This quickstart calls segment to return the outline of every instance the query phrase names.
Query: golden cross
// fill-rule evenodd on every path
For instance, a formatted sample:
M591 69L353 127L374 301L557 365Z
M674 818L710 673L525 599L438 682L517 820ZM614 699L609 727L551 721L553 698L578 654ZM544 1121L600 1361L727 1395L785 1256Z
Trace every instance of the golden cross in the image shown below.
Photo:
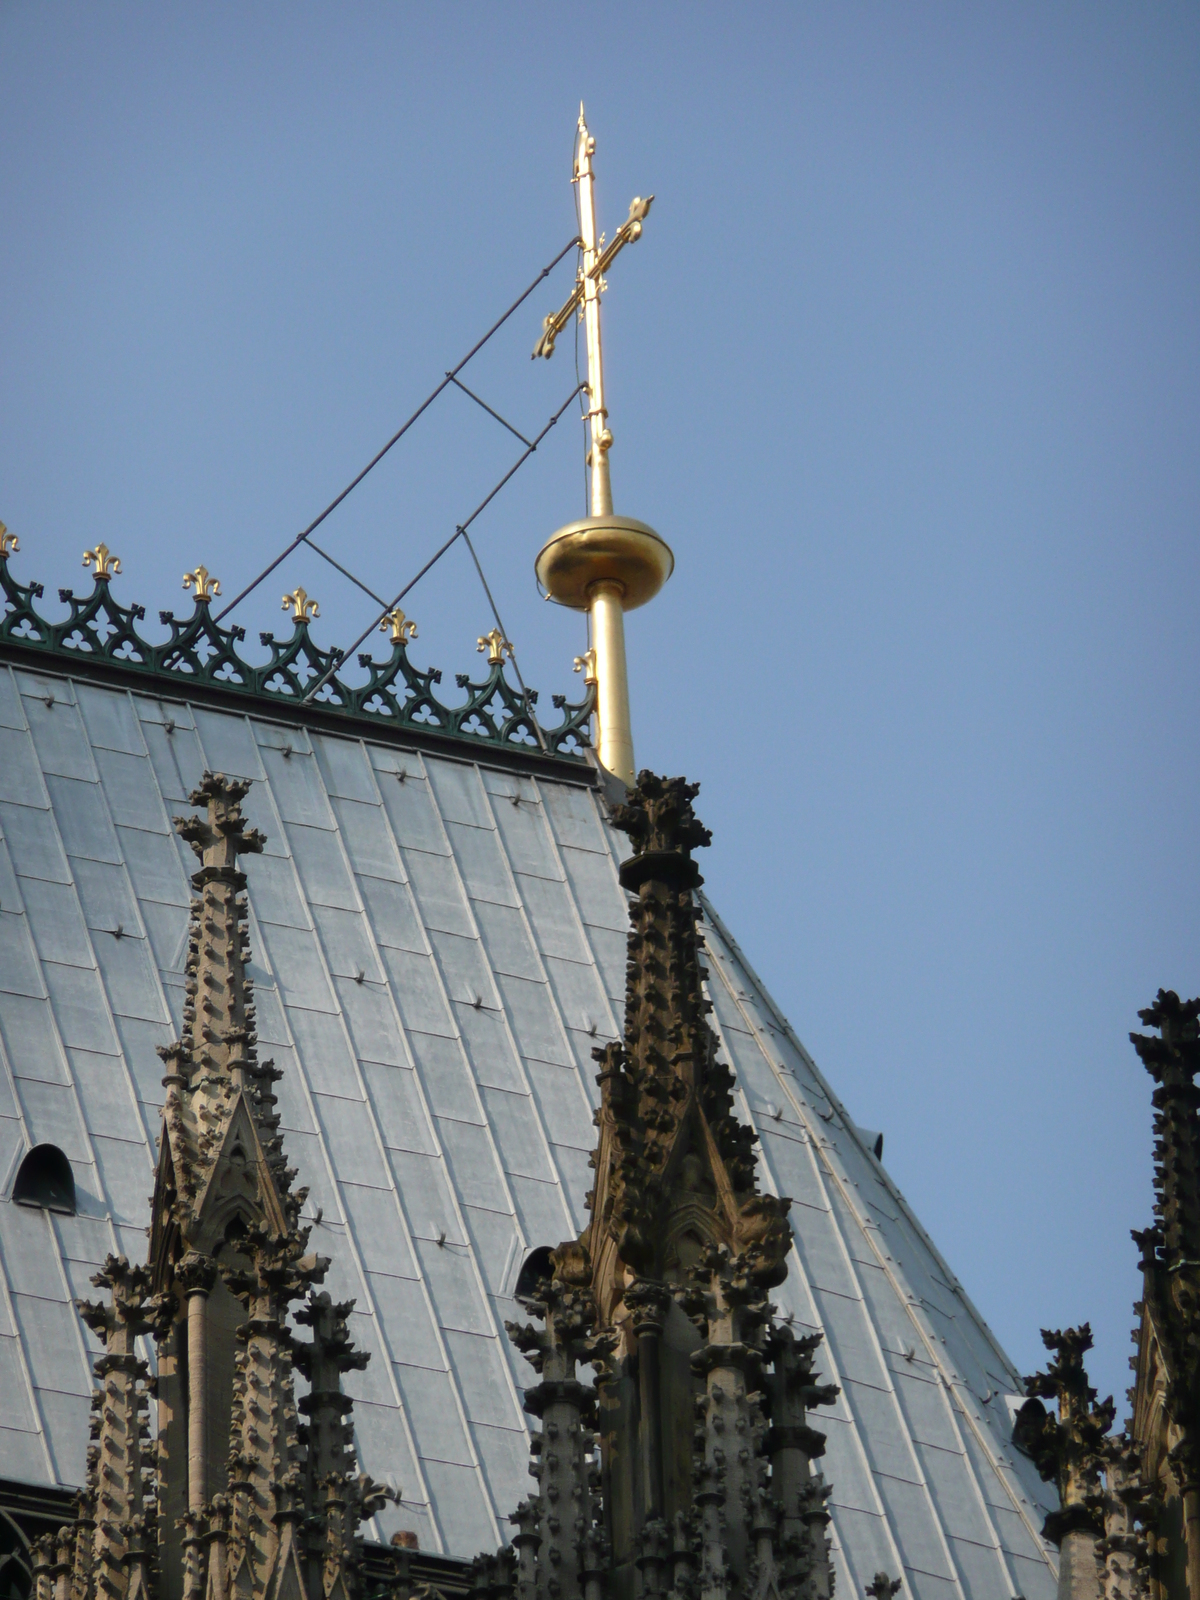
M220 593L220 581L209 574L208 569L201 564L195 570L184 575L182 585L183 589L194 589L196 601L207 601Z
M19 549L19 543L18 536L10 532L4 524L0 521L0 557L5 557Z
M600 322L600 296L607 286L603 274L623 247L639 238L654 196L633 198L628 217L606 247L603 235L597 237L592 159L596 142L588 131L581 102L576 138L573 181L578 185L582 257L574 290L559 311L545 318L543 333L533 351L533 357L552 355L557 337L578 309L584 323L587 349L590 488L591 516L611 515L612 503L608 456L613 441L604 400L602 348Z
M319 615L319 606L316 600L310 599L306 591L301 587L297 587L294 591L283 596L281 608L286 611L290 610L293 618L296 622L305 622Z
M493 628L490 632L478 639L477 650L481 652L488 651L488 665L497 666L502 665L505 652L511 657L513 653L513 647L510 642L506 640L498 628Z
M405 644L406 640L417 637L417 627L414 621L406 616L403 610L397 607L388 612L380 624L380 631L390 633L391 641L395 644Z
M82 566L94 567L96 579L106 579L120 572L121 568L120 558L113 555L102 541L92 550L83 552Z

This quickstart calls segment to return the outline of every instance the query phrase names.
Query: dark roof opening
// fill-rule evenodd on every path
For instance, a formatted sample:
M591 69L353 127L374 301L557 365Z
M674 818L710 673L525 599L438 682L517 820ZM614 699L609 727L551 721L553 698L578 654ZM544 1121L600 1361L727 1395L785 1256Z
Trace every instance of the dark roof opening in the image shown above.
M551 1262L552 1248L548 1245L534 1248L526 1257L519 1272L513 1297L519 1300L531 1297L535 1292L540 1280L551 1277L553 1268Z
M29 1151L22 1161L13 1187L12 1198L16 1203L68 1215L76 1214L76 1191L70 1163L62 1150L52 1144L39 1144Z

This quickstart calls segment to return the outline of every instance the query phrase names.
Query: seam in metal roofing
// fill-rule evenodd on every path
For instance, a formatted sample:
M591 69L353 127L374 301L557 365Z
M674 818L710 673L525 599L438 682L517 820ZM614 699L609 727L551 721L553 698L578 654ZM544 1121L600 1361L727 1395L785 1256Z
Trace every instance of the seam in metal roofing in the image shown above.
M505 769L203 705L168 704L127 689L0 667L0 1443L8 1477L31 1483L82 1483L93 1344L71 1304L109 1249L143 1259L163 1069L154 1049L180 1032L190 863L169 822L206 767L254 780L245 811L267 835L266 853L249 864L250 924L262 1052L285 1070L278 1091L287 1151L309 1189L314 1245L332 1258L330 1292L357 1301L352 1335L373 1359L350 1383L362 1467L403 1488L403 1503L377 1518L376 1536L415 1528L424 1548L468 1556L507 1537L505 1517L526 1490L528 1451L520 1391L533 1377L502 1331L525 1252L579 1231L594 1139L594 1045L618 1035L624 990L626 899L615 874L623 846L587 783ZM852 1593L881 1568L901 1572L918 1600L955 1593L977 1600L1050 1599L1055 1573L1038 1533L1049 1493L1010 1443L1015 1371L707 902L703 927L716 1029L737 1077L740 1112L759 1128L764 1187L792 1197L796 1247L777 1303L801 1325L825 1330L819 1368L843 1393L824 1414L836 1565ZM42 1140L63 1147L75 1171L80 1214L62 1218L9 1202L21 1154Z

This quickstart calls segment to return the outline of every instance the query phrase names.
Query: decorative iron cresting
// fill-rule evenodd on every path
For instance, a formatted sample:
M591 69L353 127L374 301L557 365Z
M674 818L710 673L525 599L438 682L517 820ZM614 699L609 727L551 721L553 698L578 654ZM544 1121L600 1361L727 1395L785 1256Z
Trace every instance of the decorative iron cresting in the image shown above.
M265 664L253 665L238 652L245 638L244 627L219 625L210 613L215 580L188 575L183 586L194 589L193 614L183 620L167 609L158 614L171 636L160 644L148 642L137 630L146 613L142 605L121 606L110 590L119 563L102 547L84 558L94 571L92 592L82 598L69 589L59 589L59 600L70 609L66 620L51 622L34 608L44 591L42 583L18 584L9 567L17 540L0 538L0 589L3 603L0 643L49 654L65 662L105 664L179 687L191 683L281 704L298 705L308 688L332 667L337 669L310 703L321 709L381 726L429 732L493 746L539 749L532 713L538 692L523 693L507 682L502 658L493 651L488 674L476 682L463 672L454 681L469 696L463 705L449 707L433 692L443 677L439 669L421 671L408 660L407 642L412 630L391 628L391 658L380 662L364 651L356 657L368 680L352 685L338 675L345 663L340 651L320 648L310 636L309 607L293 608L291 637L280 639L271 631L259 634L271 657ZM583 762L596 688L589 683L583 701L572 703L559 693L551 701L562 717L556 728L542 728L546 751L556 758Z

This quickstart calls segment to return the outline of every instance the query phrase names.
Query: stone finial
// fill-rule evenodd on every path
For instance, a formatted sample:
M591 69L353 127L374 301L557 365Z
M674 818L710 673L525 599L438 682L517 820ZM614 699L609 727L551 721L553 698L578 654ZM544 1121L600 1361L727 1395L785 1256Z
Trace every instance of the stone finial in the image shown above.
M1089 1383L1083 1357L1093 1344L1089 1323L1064 1330L1042 1330L1043 1343L1055 1356L1045 1370L1024 1379L1029 1399L1020 1411L1014 1429L1014 1439L1031 1457L1044 1480L1057 1484L1061 1509L1047 1516L1043 1533L1060 1545L1066 1534L1076 1531L1098 1538L1103 1532L1098 1495L1105 1437L1114 1421L1115 1407L1111 1397L1096 1405L1096 1391ZM1058 1409L1057 1419L1039 1403L1044 1399L1056 1401Z
M247 828L240 804L251 788L251 780L227 778L224 774L206 772L197 788L189 794L189 804L205 808L205 817L175 817L176 830L190 845L204 867L232 867L241 853L261 853L266 837L257 829Z
M880 1571L875 1574L871 1583L865 1586L864 1593L873 1600L893 1600L903 1586L903 1580L899 1578L891 1579L886 1572Z

